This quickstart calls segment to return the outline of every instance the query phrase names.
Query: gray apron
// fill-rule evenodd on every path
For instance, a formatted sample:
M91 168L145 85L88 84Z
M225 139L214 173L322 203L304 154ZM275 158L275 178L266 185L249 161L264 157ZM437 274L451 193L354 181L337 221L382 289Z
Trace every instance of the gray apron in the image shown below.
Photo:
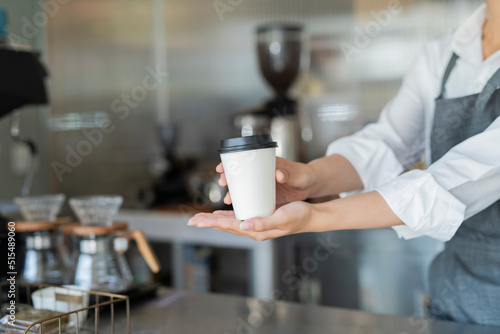
M464 221L452 239L445 243L445 249L434 260L430 269L430 313L433 318L500 326L500 200ZM500 69L492 76L481 93L464 97L444 99L445 85L459 57L454 54L449 63L442 81L441 92L435 103L435 113L433 127L431 134L431 158L434 163L456 145L469 138L484 131L500 114L500 92L496 92L500 87Z

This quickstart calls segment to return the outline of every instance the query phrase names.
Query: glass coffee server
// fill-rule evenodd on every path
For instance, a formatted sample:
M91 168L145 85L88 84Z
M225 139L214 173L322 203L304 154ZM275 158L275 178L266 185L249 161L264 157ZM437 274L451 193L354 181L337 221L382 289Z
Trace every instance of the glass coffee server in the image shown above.
M136 242L139 250L152 272L157 273L160 269L159 262L141 230L128 230L128 224L123 222L114 222L113 218L122 202L122 198L118 196L91 196L89 197L77 197L70 199L70 205L78 217L81 224L71 224L65 227L65 233L71 237L73 248L70 263L66 277L66 283L73 284L92 290L110 292L123 292L130 288L133 282L133 276L124 254L131 240Z
M20 275L20 281L35 283L44 283L57 285L63 283L68 257L61 231L61 227L68 222L63 219L57 219L58 214L64 201L65 196L61 194L49 195L19 197L14 199L21 211L24 221L17 221L15 224L16 230L19 240L19 254L21 266Z

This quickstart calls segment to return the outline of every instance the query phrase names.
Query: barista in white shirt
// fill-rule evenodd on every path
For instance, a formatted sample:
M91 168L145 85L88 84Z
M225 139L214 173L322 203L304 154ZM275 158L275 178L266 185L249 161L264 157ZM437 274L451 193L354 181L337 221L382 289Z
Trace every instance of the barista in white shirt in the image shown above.
M382 112L379 120L351 136L330 143L326 156L306 164L277 159L277 202L282 204L271 217L237 221L233 212L217 211L212 214L198 214L190 220L189 225L215 228L261 240L304 232L393 227L401 238L410 238L426 235L446 242L444 251L435 258L430 271L430 313L435 318L500 326L500 43L500 0L486 0L485 4L453 33L427 43L410 71L405 78L398 93ZM306 203L302 200L340 193L342 198L319 204ZM424 153L430 166L426 169L403 172L418 160ZM220 164L216 169L221 173L220 184L227 185L223 169ZM224 202L232 203L229 193Z

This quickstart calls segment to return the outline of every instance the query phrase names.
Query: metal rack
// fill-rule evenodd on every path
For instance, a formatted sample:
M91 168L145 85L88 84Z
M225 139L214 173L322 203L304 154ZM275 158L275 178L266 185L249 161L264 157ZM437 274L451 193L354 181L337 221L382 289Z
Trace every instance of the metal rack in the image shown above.
M44 327L49 323L58 322L57 328L50 333L67 333L86 334L103 332L100 325L101 314L109 309L109 319L107 318L108 314L106 314L106 320L109 321L109 330L106 326L107 332L114 334L116 318L122 314L115 311L115 307L125 304L126 329L125 333L131 334L130 307L129 296L96 291L86 290L84 292L89 295L89 306L78 309L55 316L42 319L33 323L27 327L24 333L27 334L33 333L33 329L40 328L36 333L44 334ZM37 290L50 287L66 289L69 292L80 292L84 291L75 288L50 285L46 284L30 283L23 282L19 283L15 282L15 298L16 304L23 302L31 306L32 305L31 294ZM68 318L75 313L76 324L70 332L63 330L63 326L64 318ZM4 292L9 291L11 286L10 282L0 282L0 298L2 303L9 300ZM80 319L79 312L89 312L88 319L93 312L93 326L92 321L85 319ZM59 295L60 300L56 294L56 301L66 301L64 295ZM119 333L124 333L121 329ZM82 320L82 326L79 325Z

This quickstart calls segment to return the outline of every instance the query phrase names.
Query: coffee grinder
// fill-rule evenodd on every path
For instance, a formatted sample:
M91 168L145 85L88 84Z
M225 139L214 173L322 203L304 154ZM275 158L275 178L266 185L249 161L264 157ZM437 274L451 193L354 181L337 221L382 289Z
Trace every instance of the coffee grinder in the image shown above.
M234 124L239 136L245 136L263 134L271 134L273 139L278 143L277 156L294 161L299 160L300 134L297 111L297 102L289 96L288 92L298 77L300 71L302 47L302 26L294 24L274 24L259 25L256 30L256 39L257 53L261 74L274 92L274 96L263 104L255 108L238 113L234 119Z

